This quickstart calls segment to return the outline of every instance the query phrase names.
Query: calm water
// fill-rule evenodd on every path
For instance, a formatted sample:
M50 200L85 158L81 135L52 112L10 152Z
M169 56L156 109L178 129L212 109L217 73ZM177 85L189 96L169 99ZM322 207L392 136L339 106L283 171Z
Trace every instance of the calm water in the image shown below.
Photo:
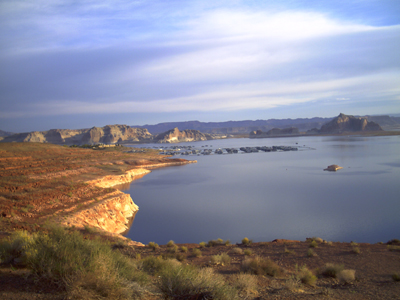
M388 137L314 137L262 139L236 139L186 143L180 144L200 147L206 144L214 147L269 146L277 145L294 146L306 146L300 151L200 156L189 156L184 158L198 160L197 164L157 169L131 184L128 190L134 202L139 205L140 209L127 236L133 240L145 243L153 241L163 245L171 239L178 243L197 243L219 238L236 243L245 237L258 241L270 241L276 238L304 240L308 237L318 236L333 241L378 242L400 237L400 136ZM345 168L336 172L323 171L329 164L337 164Z

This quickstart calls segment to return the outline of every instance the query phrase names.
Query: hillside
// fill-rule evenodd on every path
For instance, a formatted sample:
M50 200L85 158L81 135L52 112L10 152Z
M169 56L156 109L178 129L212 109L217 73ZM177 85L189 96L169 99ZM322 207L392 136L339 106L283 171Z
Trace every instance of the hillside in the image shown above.
M318 132L318 133L323 134L338 134L346 132L353 132L374 131L383 131L383 129L376 123L372 121L368 121L367 117L355 117L350 115L346 115L342 113L341 114L328 123L324 124Z

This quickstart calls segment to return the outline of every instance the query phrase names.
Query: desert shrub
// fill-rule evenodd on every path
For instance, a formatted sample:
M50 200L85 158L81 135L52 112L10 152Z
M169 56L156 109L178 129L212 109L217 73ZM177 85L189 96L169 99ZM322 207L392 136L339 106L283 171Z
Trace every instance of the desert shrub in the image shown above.
M355 280L355 270L346 269L348 270L344 270L340 271L337 275L337 279L338 278L340 282L349 283Z
M229 240L227 240L223 243L227 246L230 246L231 244Z
M388 245L387 248L389 251L400 251L400 246L392 245Z
M249 249L245 249L244 252L245 255L247 256L251 256L253 252L251 252L253 251Z
M173 240L171 240L167 243L167 247L173 247L175 244Z
M247 299L252 293L253 295L257 294L258 285L258 281L257 277L251 274L247 274L241 273L234 277L233 285L238 291L241 299Z
M180 249L181 252L186 253L188 252L188 248L185 246L181 246Z
M317 256L317 255L314 250L310 248L311 249L308 249L307 253L307 257L313 257Z
M284 253L287 254L293 254L293 255L297 253L293 250L289 250L286 246L284 249Z
M291 291L297 290L300 284L300 280L299 279L296 275L291 275L289 279L286 280L285 284L285 288Z
M204 242L200 242L199 244L200 248L205 248L206 247L206 243Z
M179 263L176 259L163 259L160 257L150 256L140 261L140 269L152 275L159 274L163 269L180 265L180 261Z
M344 265L340 264L337 264L327 263L323 269L322 268L322 273L323 275L331 277L336 278L339 273L344 270Z
M149 247L153 249L154 252L156 250L159 249L159 245L157 243L153 242L149 242L148 245Z
M242 239L242 244L244 245L248 245L252 243L252 240L250 240L246 237Z
M216 240L210 240L207 245L209 246L207 247L212 247L220 245L224 245L225 243L223 239L219 238Z
M194 248L192 251L193 256L197 257L201 257L202 255L202 253L200 249Z
M296 264L296 275L299 280L304 284L310 285L313 286L315 285L317 278L308 268L304 265L299 269Z
M98 229L94 227L92 227L88 225L84 225L84 231L90 234L92 234L98 232Z
M4 263L11 263L23 266L26 266L31 256L35 254L35 240L38 236L29 234L27 231L15 231L10 237L9 239L0 242L0 261Z
M327 244L329 246L333 246L333 242L332 241L328 241Z
M237 247L234 248L230 251L234 254L243 254L243 250L241 248Z
M318 247L318 243L314 240L310 242L309 247L312 248L317 248Z
M85 240L80 232L71 232L57 226L48 227L48 234L42 233L35 235L30 235L25 232L17 233L10 238L8 249L15 249L10 253L18 258L23 257L26 265L38 279L51 281L68 292L72 298L77 292L87 298L96 298L103 297L111 299L134 297L139 296L143 289L138 285L147 281L147 276L138 270L134 262L124 256L118 251L113 251L109 245L99 240Z
M353 248L354 247L358 246L358 243L357 243L353 241L352 240L350 244Z
M226 253L223 253L219 255L213 255L211 258L211 262L212 264L229 265L231 261L231 260L230 256Z
M360 248L358 247L353 247L351 251L352 253L356 254L360 254L361 252Z
M183 253L177 253L175 256L176 260L178 260L180 262L184 261L185 259L186 261L186 255Z
M241 266L241 270L246 273L254 274L259 275L267 275L275 277L276 276L281 276L283 273L283 269L276 264L276 263L269 259L264 259L257 256L257 257L252 258L248 258L243 261Z
M389 245L400 245L400 240L398 239L393 239L391 240L390 240L386 243Z
M165 299L219 299L223 300L238 299L235 289L226 284L222 276L214 273L212 269L208 268L202 269L198 269L192 266L180 266L178 267L172 267L163 270L159 287Z
M392 276L393 281L397 282L400 281L400 273L393 273Z
M178 250L178 246L174 244L173 246L169 247L167 251L170 253L176 253Z

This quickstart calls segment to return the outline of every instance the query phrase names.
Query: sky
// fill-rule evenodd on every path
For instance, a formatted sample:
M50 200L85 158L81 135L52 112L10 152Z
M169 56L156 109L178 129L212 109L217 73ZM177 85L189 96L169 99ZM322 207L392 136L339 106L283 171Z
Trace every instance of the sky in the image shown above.
M139 0L135 1L113 0L0 0L0 129L13 132L25 132L64 128L76 129L115 124L140 125L193 120L208 122L243 120L321 117L332 117L342 113L353 115L400 114L400 0L283 0L279 1L259 0Z

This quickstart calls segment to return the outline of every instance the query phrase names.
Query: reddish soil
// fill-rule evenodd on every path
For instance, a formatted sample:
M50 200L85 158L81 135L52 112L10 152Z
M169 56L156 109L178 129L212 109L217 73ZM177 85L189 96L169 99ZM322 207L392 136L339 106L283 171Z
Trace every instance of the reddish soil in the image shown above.
M114 189L104 189L84 183L90 180L109 175L122 175L125 171L139 167L162 165L167 162L182 163L184 159L168 159L159 156L157 151L150 150L144 153L125 153L133 148L119 147L98 150L64 147L50 144L28 143L0 143L0 235L16 229L24 229L30 231L39 230L42 224L56 215L61 216L74 207L81 209L85 207L88 201L114 191Z

